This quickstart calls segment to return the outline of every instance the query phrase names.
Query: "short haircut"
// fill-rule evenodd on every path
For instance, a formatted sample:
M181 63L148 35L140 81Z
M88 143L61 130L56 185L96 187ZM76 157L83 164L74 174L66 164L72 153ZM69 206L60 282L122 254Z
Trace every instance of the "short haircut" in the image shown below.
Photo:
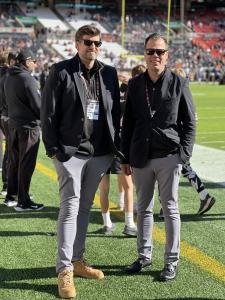
M157 40L160 39L164 40L166 46L168 49L168 44L167 40L164 35L163 35L159 33L155 32L156 33L151 33L145 40L144 46L146 47L147 42L151 39L153 40Z
M96 27L92 25L85 25L81 27L76 31L75 36L75 40L78 41L82 39L84 35L88 35L92 37L95 36L99 36L97 35L101 36L101 34L100 30Z
M146 71L146 66L142 64L140 64L132 68L131 73L132 77L134 77Z

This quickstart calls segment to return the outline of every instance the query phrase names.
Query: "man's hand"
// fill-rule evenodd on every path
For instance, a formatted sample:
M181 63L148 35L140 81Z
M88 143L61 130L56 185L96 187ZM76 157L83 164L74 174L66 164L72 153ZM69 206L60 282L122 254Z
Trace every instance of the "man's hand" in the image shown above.
M128 176L132 174L132 169L130 165L131 164L121 164L122 174L123 172L123 174Z

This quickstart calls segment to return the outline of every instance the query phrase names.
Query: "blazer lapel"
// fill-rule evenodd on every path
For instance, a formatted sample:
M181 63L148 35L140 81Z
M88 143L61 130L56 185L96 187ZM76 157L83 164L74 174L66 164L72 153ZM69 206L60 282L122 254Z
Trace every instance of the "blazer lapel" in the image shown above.
M112 103L113 101L109 92L107 92L104 81L103 80L101 73L101 69L99 73L100 84L102 96L102 100L105 113L107 121L109 128L110 133L113 139L114 135L114 128L112 124L113 124L112 119L110 103L113 105Z
M75 72L73 74L74 78L78 91L81 101L83 109L84 113L86 109L86 96L83 80L80 74L81 73Z
M104 82L103 83L103 79L100 71L99 73L100 85L101 89L103 104L105 112L106 111L108 110L107 94Z

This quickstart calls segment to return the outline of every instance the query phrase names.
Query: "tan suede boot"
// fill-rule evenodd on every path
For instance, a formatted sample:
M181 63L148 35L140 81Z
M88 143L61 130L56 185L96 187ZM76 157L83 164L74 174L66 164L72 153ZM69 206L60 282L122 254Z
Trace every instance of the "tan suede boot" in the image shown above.
M74 275L77 276L86 278L91 279L100 279L104 278L104 274L101 270L95 269L90 266L85 262L84 258L79 259L81 260L75 261L73 262L74 270Z
M64 270L64 271L59 273L58 276L58 290L60 297L68 299L69 298L75 298L76 296L76 292L73 280L73 271L71 270Z

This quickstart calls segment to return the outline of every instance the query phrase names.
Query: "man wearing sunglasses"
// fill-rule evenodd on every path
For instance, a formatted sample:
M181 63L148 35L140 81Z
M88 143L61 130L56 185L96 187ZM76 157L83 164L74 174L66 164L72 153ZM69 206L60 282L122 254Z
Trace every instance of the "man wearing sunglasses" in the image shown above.
M120 97L119 84L115 68L102 64L97 58L100 52L101 40L100 31L94 26L87 25L79 28L75 35L77 54L71 59L63 61L52 66L43 91L41 116L43 139L46 149L47 155L52 158L58 175L60 194L61 199L57 233L58 243L58 257L56 269L58 276L58 285L59 295L64 298L70 298L75 297L76 293L73 281L73 275L86 278L101 279L105 276L102 271L93 268L87 264L84 258L86 236L90 211L97 188L102 177L106 172L111 164L114 155L119 155Z
M132 173L137 194L137 202L138 230L137 239L138 259L124 270L129 274L139 273L144 267L152 265L152 250L153 246L152 239L153 223L154 187L157 180L165 219L166 239L164 262L164 266L159 279L165 281L174 279L176 275L180 249L180 218L178 206L178 188L182 165L189 160L192 153L195 133L195 111L191 93L188 86L188 80L170 71L166 66L168 58L168 45L166 39L158 33L153 33L145 39L145 58L147 65L146 72L129 81L126 106L122 131L121 150L125 157L122 163L122 169L127 176Z

